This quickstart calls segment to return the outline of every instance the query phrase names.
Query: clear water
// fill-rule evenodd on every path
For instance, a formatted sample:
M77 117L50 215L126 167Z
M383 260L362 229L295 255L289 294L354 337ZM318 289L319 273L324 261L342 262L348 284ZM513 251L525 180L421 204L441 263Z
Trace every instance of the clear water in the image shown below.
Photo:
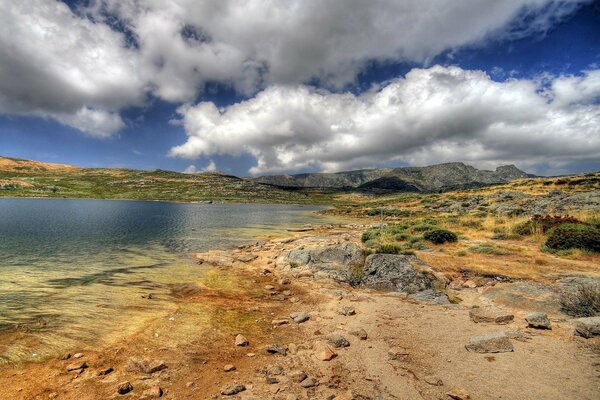
M174 306L172 302L159 300L167 298L171 285L186 282L207 283L202 268L195 263L192 256L194 252L250 242L258 237L282 232L287 228L303 224L332 222L315 214L322 207L285 205L194 204L156 202L89 200L0 199L0 328L5 334L0 342L0 362L39 359L101 339L105 341L133 332L146 320L159 312L167 312ZM151 292L159 295L157 301L142 300L142 295Z

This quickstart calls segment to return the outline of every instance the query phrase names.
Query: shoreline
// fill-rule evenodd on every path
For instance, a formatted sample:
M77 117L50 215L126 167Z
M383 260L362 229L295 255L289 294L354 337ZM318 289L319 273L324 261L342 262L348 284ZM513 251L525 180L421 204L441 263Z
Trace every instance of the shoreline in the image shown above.
M215 281L212 287L183 282L170 299L177 307L176 311L151 319L134 334L106 347L74 349L67 360L54 359L38 363L0 366L0 393L4 399L53 399L156 398L175 399L306 399L310 398L345 399L384 398L429 399L450 398L448 393L468 393L473 399L502 398L527 398L552 395L564 398L592 398L600 382L593 361L600 354L594 348L595 339L583 340L572 335L570 322L551 314L552 331L526 329L523 318L526 310L513 308L514 321L506 325L473 322L469 317L471 305L481 304L481 291L489 287L460 288L461 304L435 304L384 291L351 287L308 267L292 267L284 257L290 250L319 248L359 243L360 228L347 225L342 227L317 227L311 232L292 232L234 248L207 251L196 256L207 264ZM513 352L487 355L467 352L465 346L471 336L508 330L514 333ZM341 336L350 345L338 347L331 344L331 335ZM308 320L298 323L289 317L293 312L308 313ZM134 389L122 396L117 390L127 381ZM236 346L236 335L242 335L249 343L243 346ZM560 365L550 362L558 357L564 361ZM87 367L66 371L83 363Z

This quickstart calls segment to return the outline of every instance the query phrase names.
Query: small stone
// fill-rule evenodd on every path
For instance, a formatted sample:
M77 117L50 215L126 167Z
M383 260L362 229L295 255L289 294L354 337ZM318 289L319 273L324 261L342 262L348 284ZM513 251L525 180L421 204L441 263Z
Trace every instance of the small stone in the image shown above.
M266 351L270 354L280 354L284 356L288 355L287 354L287 348L275 345L271 345L267 347Z
M86 362L84 361L80 361L71 364L68 366L67 367L67 371L71 372L72 371L82 370L88 368L88 366Z
M312 378L305 378L300 384L301 387L305 388L309 388L313 387L317 385L317 382Z
M194 382L190 381L186 383L186 387L188 388L192 388L190 387L194 386Z
M514 318L514 315L504 311L489 307L484 307L482 308L472 308L469 313L469 315L472 321L477 323L484 322L491 322L499 324L506 324L512 322Z
M273 376L277 376L282 375L284 371L282 367L278 365L273 365L275 366L269 366L267 369L267 374Z
M349 306L344 306L337 312L341 315L347 316L351 316L356 314L356 312L354 308Z
M368 335L366 331L362 328L357 328L349 331L349 334L357 337L361 340L366 340L368 339Z
M73 355L73 358L78 359L84 357L84 354L82 353L77 353Z
M290 280L287 278L283 278L278 281L278 283L281 285L286 285L290 283Z
M322 361L329 361L336 357L338 355L337 354L331 347L326 344L322 342L319 342L315 345L314 350L314 354L316 358Z
M405 357L410 355L410 353L406 350L402 348L398 347L393 347L388 350L388 355L390 360L400 360L405 358Z
M332 333L327 336L327 340L329 344L336 348L348 347L350 344L348 340L340 333L336 332L335 332L333 333Z
M158 398L162 397L163 393L163 391L161 387L157 385L154 385L148 389L144 391L142 395L146 398Z
M438 377L432 376L428 376L424 378L424 381L428 384L434 386L443 386L443 381Z
M61 360L67 360L71 358L73 356L69 353L67 353L60 357Z
M468 288L475 288L477 287L477 283L472 280L468 280L462 284L463 287Z
M225 368L223 368L225 372L228 372L233 371L237 368L235 366L231 364L228 364L223 367Z
M457 400L467 400L471 398L467 391L466 390L462 388L455 388L450 391L446 394L452 399Z
M147 374L151 374L168 368L164 361L156 361L140 360L133 358L129 358L128 363L128 370L136 372L141 372Z
M298 323L302 323L307 321L310 319L310 315L308 313L304 312L294 312L290 314L290 318L295 322Z
M307 378L307 374L303 371L299 370L294 370L289 373L288 376L293 382L299 383L306 379Z
M53 400L58 398L58 393L54 392L53 392L49 394L48 397L49 400Z
M133 390L133 386L132 385L129 381L125 381L125 382L120 383L117 388L117 392L122 395L126 394L132 391Z
M247 338L240 334L238 334L235 338L235 345L238 346L244 347L249 345L249 342Z
M115 370L111 367L107 367L109 368L105 368L98 371L98 376L104 376L109 374L113 372Z
M279 380L277 378L269 376L266 376L265 379L266 383L269 384L278 384L279 382Z
M574 334L585 338L589 338L596 337L600 336L600 317L588 317L584 318L580 318L575 320L575 330Z
M222 395L231 396L239 393L246 390L246 387L242 384L237 383L235 384L229 385L222 388L221 389L221 393Z
M284 325L289 324L289 320L285 319L277 319L279 320L274 320L272 321L272 325L276 326L280 326Z
M292 291L290 290L286 290L282 291L282 294L285 296L290 296L292 295Z
M470 338L469 342L466 346L466 349L471 352L482 353L495 353L510 352L514 351L513 346L509 339L504 332L497 332L481 336L474 336Z
M551 324L546 313L531 313L526 316L525 319L528 323L528 327L536 329L551 329Z
M267 290L273 290L276 288L272 285L266 285L263 287Z

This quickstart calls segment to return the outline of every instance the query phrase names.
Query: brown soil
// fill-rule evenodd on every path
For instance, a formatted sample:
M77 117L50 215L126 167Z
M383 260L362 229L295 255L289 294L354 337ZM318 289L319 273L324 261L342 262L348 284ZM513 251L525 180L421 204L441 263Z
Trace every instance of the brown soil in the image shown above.
M217 399L221 398L282 399L449 399L447 393L459 388L468 393L471 399L532 399L537 398L598 399L600 391L600 343L595 339L585 340L573 336L569 321L553 316L551 332L526 329L522 310L515 310L515 321L508 325L473 323L468 316L471 305L477 304L480 288L466 289L463 304L445 306L412 302L397 295L352 288L331 281L288 277L292 283L280 285L281 272L273 264L274 257L284 250L303 243L302 237L293 242L278 240L221 254L236 257L248 253L260 257L247 263L237 261L221 270L235 269L241 280L253 282L252 289L231 292L203 288L199 292L185 285L173 301L178 303L178 312L158 317L137 333L110 347L73 349L71 355L81 350L83 358L0 366L0 399L140 399L147 388L159 385L165 399ZM470 336L515 329L526 335L522 340L512 340L515 352L496 354L468 353L464 347ZM334 350L338 355L331 361L319 361L312 350L333 331L342 333L350 342L350 347ZM129 358L165 362L169 368L150 374L128 370ZM307 311L311 317L308 322L273 326L272 320L288 319L290 312ZM292 370L303 370L316 385L306 389L289 378ZM236 396L221 396L221 388L235 382L247 388ZM321 234L322 244L348 239L347 232L331 232ZM89 367L81 372L67 372L66 367L76 361L85 361ZM269 344L289 349L286 356L266 353ZM234 338L240 332L251 342L247 347L235 347ZM134 390L122 396L116 389L124 380L132 384ZM362 328L369 334L366 341L349 334L355 328ZM343 306L353 307L357 313L346 317L337 312ZM267 373L269 366L282 366L283 375ZM115 371L98 377L98 371L110 367ZM224 372L225 364L235 365L235 371Z

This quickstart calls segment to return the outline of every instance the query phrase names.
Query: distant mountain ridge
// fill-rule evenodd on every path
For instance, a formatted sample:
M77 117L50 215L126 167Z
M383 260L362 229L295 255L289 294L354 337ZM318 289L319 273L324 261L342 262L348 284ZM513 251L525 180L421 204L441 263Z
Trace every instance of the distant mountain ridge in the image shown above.
M369 169L330 173L308 173L292 175L283 175L263 176L252 179L257 182L285 188L352 189L370 191L390 191L425 192L455 190L504 183L521 178L534 177L512 165L498 166L495 171L480 170L460 162L453 162L423 167L410 167Z

